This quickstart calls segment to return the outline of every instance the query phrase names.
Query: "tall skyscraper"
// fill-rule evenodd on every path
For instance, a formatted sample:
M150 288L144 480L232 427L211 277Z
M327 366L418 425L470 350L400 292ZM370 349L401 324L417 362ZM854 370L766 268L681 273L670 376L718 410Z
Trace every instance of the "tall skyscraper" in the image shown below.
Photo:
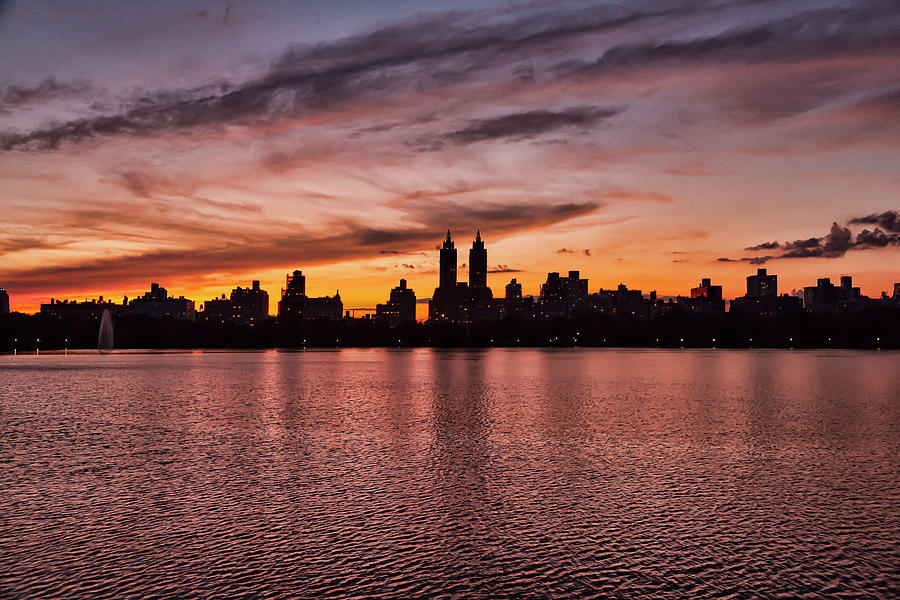
M9 299L8 294L6 290L0 287L0 314L7 314L10 312L9 305Z
M451 290L456 287L457 279L457 251L451 237L449 229L446 238L440 251L440 268L439 287L446 290Z
M487 288L487 252L480 235L480 230L478 230L474 241L469 253L469 284L470 288Z

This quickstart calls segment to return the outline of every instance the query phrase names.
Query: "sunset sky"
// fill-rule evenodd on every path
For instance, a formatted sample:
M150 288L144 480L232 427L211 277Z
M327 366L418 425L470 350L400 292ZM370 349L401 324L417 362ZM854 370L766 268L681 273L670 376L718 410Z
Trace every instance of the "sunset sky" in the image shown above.
M418 1L147 2L0 1L0 285L9 291L12 309L33 312L50 298L133 297L155 281L200 303L258 278L269 292L273 313L287 272L302 268L310 295L341 293L345 307L373 307L403 276L421 299L430 297L437 283L437 246L450 228L464 263L477 227L488 247L489 284L499 296L512 276L534 295L549 271L580 270L593 291L622 284L663 295L685 294L705 276L722 285L727 298L744 294L746 277L762 265L778 275L781 292L812 284L817 277L851 274L864 293L876 297L900 280L900 8L897 0L849 2L681 1L564 2Z

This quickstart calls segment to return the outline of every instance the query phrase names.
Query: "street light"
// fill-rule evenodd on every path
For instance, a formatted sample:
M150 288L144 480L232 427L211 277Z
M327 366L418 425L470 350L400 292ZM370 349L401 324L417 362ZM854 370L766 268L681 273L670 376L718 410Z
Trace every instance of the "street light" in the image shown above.
M39 355L39 350L40 338L36 339L36 355Z
M68 340L66 337L64 340L64 355L67 355L67 350Z
M14 338L14 356L17 355L17 345L18 339L16 338Z

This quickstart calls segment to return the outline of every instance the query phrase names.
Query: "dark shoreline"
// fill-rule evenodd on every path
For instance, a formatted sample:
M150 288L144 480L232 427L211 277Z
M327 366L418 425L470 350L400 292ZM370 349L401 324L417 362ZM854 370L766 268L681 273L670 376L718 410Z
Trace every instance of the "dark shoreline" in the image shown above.
M0 351L0 357L13 356L31 357L36 356L60 357L68 355L77 356L108 355L119 356L138 355L209 354L263 354L267 353L290 354L352 350L433 350L453 352L460 351L513 350L590 350L635 351L655 350L664 351L676 350L695 351L729 351L740 350L753 351L792 352L848 351L859 352L898 352L900 348L885 348L807 347L803 348L757 347L669 347L627 346L522 346L515 347L503 346L473 347L403 346L322 346L299 348L128 348L108 350L101 352L95 349L81 348L42 350L37 355L34 350L20 351L15 354L9 351Z
M114 323L114 348L158 350L234 349L261 350L319 348L433 347L438 348L549 347L645 348L816 349L900 349L900 308L872 307L864 310L835 314L802 312L771 318L756 318L729 312L720 314L673 312L651 320L613 315L597 315L568 319L507 319L466 324L439 322L407 322L392 328L369 319L311 320L288 328L271 319L256 328L167 319L153 319L144 315L119 317ZM77 349L97 349L99 322L13 313L0 319L0 353Z

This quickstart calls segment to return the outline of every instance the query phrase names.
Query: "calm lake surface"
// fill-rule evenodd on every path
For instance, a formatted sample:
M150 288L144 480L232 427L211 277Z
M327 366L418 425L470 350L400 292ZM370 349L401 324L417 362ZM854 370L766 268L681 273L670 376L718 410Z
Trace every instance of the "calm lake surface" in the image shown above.
M379 349L278 353L139 354L0 357L0 598L586 597L649 598L897 598L900 583L900 352L680 350L500 349L469 351Z

